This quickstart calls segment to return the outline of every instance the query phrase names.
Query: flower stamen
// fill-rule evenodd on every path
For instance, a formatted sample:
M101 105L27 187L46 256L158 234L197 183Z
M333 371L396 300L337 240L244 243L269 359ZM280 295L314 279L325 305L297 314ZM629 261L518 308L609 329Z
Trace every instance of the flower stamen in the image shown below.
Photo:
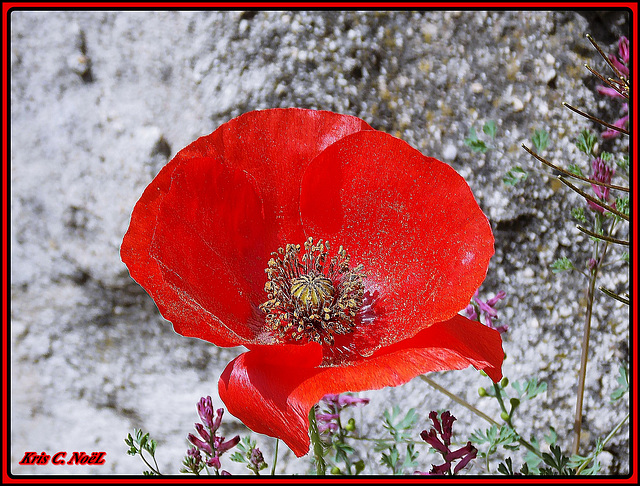
M365 275L361 264L350 270L349 265L350 257L341 245L336 256L328 260L330 245L320 240L315 245L312 238L308 238L304 245L305 252L301 255L301 245L288 244L272 253L266 271L268 279L264 287L269 300L260 305L260 309L265 312L267 328L274 332L282 341L299 341L304 339L322 344L333 345L335 340L334 335L351 333L355 328L355 318L363 303L364 289L363 279Z

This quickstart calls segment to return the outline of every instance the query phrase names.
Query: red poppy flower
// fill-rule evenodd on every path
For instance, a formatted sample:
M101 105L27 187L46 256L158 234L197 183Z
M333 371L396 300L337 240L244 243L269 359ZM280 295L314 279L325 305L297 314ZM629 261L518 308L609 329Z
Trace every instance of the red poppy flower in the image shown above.
M234 119L180 151L146 189L135 208L120 253L133 278L145 288L178 333L207 340L219 346L244 346L249 349L228 364L219 381L219 393L229 411L254 431L282 438L299 457L309 451L308 411L325 394L397 386L424 372L474 367L484 370L495 381L500 379L503 354L499 332L459 315L484 279L493 249L492 231L465 181L448 165L425 156L401 140L374 129L358 118L321 111L294 109L275 109L251 112Z

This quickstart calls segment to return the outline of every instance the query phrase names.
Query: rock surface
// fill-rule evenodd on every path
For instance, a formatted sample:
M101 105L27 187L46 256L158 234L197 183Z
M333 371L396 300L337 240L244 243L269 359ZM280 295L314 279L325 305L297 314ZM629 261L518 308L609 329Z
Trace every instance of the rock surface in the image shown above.
M514 381L537 377L548 384L548 392L522 406L514 421L524 437L541 436L553 425L565 450L570 447L585 298L585 280L576 272L553 275L548 265L563 255L584 266L590 246L590 240L576 231L567 208L583 204L578 196L556 185L547 171L519 147L529 142L535 129L546 129L550 141L545 157L562 164L577 163L588 173L588 162L573 143L582 128L595 128L561 106L562 100L615 118L619 106L595 93L596 80L582 67L585 62L607 69L583 35L589 31L612 53L619 35L627 33L628 19L622 14L555 12L339 12L13 11L10 18L11 134L10 186L11 340L11 473L20 474L140 474L143 463L127 455L123 439L136 426L157 438L159 467L166 473L178 473L196 417L195 404L201 396L211 395L218 406L217 380L226 363L243 350L223 349L177 335L119 260L119 247L136 200L161 167L181 148L233 117L249 110L292 106L330 110L359 116L375 128L402 138L425 154L445 160L465 177L493 225L497 249L481 294L488 298L503 288L507 293L499 318L511 327L504 337L504 374ZM616 387L618 364L629 357L627 308L599 294L596 301L584 412L584 452L610 431L628 410L628 398L609 405L609 395ZM416 433L428 426L428 411L447 408L457 417L453 436L461 442L486 423L418 379L404 386L359 394L371 398L371 403L355 412L361 433L382 438L382 413L391 402L417 408L421 418ZM25 451L106 451L105 466L18 466ZM491 400L477 398L477 386L489 381L472 370L434 374L432 378L497 418L500 410ZM606 447L605 473L625 473L630 468L627 424ZM483 124L494 119L498 134L486 154L473 153L464 142L473 126L484 141ZM279 474L305 473L311 466L280 447ZM601 282L620 291L628 286L628 266L612 266ZM516 164L529 171L529 179L513 188L503 184L504 173ZM222 429L226 436L248 433L242 424L227 414ZM270 464L275 440L253 434ZM365 473L387 473L374 452ZM429 470L432 456L423 446L418 469ZM224 456L223 466L235 474L244 470ZM469 473L483 472L478 464Z

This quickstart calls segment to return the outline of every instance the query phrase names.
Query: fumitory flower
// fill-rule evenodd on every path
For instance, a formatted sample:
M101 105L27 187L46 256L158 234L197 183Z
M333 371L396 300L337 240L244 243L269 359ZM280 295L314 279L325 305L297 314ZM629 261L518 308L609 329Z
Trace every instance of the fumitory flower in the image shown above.
M431 411L429 415L433 425L429 431L425 430L421 431L421 438L441 454L445 462L440 465L432 465L432 469L427 473L416 471L417 474L428 474L432 475L455 474L463 468L473 459L477 456L477 449L469 442L464 446L452 452L450 447L451 443L452 429L453 422L457 419L448 411L444 411L439 418L435 411ZM454 467L452 472L453 461L461 459Z
M485 324L491 328L495 329L502 334L508 330L508 325L502 325L498 326L494 325L493 320L498 318L498 314L495 305L506 296L506 291L500 291L493 297L486 301L479 299L479 291L477 290L474 294L471 303L466 307L465 312L469 319L480 321L480 315L484 316Z
M333 433L339 429L340 412L344 409L352 406L365 405L369 403L369 399L354 397L347 394L327 394L320 400L319 404L324 405L328 410L321 413L316 413L316 417L318 425L318 431L321 433L326 432Z
M612 178L615 172L615 168L611 167L601 158L596 158L592 160L592 166L591 179L600 182L611 184ZM592 188L596 196L605 203L610 204L610 188L608 187L592 184ZM604 208L589 200L587 200L588 206L593 210L603 214L606 210Z
M450 166L422 154L394 136L375 130L359 118L322 111L295 109L275 109L250 112L228 122L181 150L147 187L135 207L120 253L132 276L149 292L161 312L181 335L204 339L220 347L243 346L249 349L228 364L217 386L228 411L256 432L279 437L300 457L309 450L308 411L325 395L402 385L423 372L474 367L484 370L493 380L500 380L503 354L499 332L459 315L484 279L494 249L491 228L465 181Z
M617 69L620 74L626 78L629 74L629 42L627 38L623 36L619 39L618 46L618 57L613 54L609 55L609 60L613 66ZM628 99L628 96L625 96L620 92L612 87L600 85L596 88L599 93L614 98ZM622 129L626 129L629 121L628 107L628 103L624 102L622 106L622 111L625 115L613 122L613 125ZM604 139L615 138L621 133L617 130L608 128L601 135Z
M201 419L202 423L196 423L195 428L200 437L198 437L193 434L188 434L188 440L194 446L187 451L189 462L185 465L192 465L196 471L202 460L201 452L205 454L207 458L205 462L207 466L213 467L218 474L229 474L225 471L218 472L221 467L220 456L238 444L240 440L239 435L233 438L225 441L225 437L219 436L217 432L222 420L224 409L220 408L214 413L211 397L207 396L206 398L202 397L197 405L198 413Z

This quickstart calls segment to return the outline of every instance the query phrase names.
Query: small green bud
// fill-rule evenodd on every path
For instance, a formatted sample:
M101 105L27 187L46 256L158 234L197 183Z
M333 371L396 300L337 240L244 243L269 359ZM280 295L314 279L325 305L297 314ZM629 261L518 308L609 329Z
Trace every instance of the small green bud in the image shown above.
M501 380L500 385L503 389L504 388L509 384L509 379L506 377L505 377Z
M488 376L483 370L479 370L480 374L486 377Z
M484 387L480 387L478 390L478 392L479 396L484 397L488 395L486 389Z
M509 414L507 412L503 411L500 416L504 421L508 421L509 419Z
M517 398L511 398L510 401L511 407L514 408L518 407L520 403L520 400Z
M341 474L341 470L337 466L333 466L331 470L331 474L335 475L339 475Z
M354 431L356 427L354 418L350 418L345 428L348 431Z

